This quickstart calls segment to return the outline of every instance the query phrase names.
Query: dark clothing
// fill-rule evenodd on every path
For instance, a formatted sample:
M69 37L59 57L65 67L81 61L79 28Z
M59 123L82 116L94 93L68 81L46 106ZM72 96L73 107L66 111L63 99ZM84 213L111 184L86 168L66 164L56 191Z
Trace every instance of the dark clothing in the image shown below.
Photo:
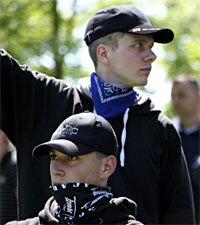
M199 168L200 168L197 164L197 167L196 164L200 156L200 125L196 127L197 128L190 132L185 131L188 129L183 129L180 124L180 120L176 119L175 117L173 121L176 127L180 134L183 148L185 155L191 180L193 193L194 197L195 215L197 225L198 224L200 224L200 179Z
M139 224L137 225L142 225L141 223L135 220L133 215L135 215L135 206L133 202L126 198L122 197L120 198L112 199L111 201L104 204L99 207L95 213L91 213L91 216L86 219L79 220L76 224L121 224L134 225ZM15 225L19 224L24 225L28 225L49 224L67 224L60 221L55 215L54 209L56 205L56 203L53 197L51 197L47 202L45 205L44 209L39 213L38 217L37 217L23 221L15 221L7 223L6 225Z
M199 136L200 134L200 130L197 130L197 131L188 135L183 132L180 133L182 141L183 148L186 158L186 160L188 164L189 171L191 178L192 187L194 196L195 214L197 224L200 224L200 183L199 185L200 179L200 175L199 177L194 179L194 176L196 168L194 168L194 165L196 160L200 154L200 144L199 140L200 140Z
M148 224L194 224L194 219L191 186L185 161L180 144L180 138L171 121L158 110L154 106L150 99L140 92L140 101L135 105L130 108L126 128L127 132L125 146L125 166L121 168L118 156L118 165L116 171L109 179L109 186L111 186L114 197L125 196L133 200L137 203L138 209L137 219L143 223ZM31 153L35 146L46 141L49 141L52 134L60 123L70 115L81 112L85 110L93 111L93 105L90 92L90 82L82 80L80 86L68 86L65 81L56 79L37 72L33 72L26 66L22 66L2 49L2 72L2 120L1 124L4 131L17 148L19 179L19 195L20 219L34 217L41 209L50 193L47 187L51 184L48 175L48 161L46 158L42 159L33 159ZM123 127L123 114L116 118L109 120L115 131L121 148L121 135Z
M17 189L17 176L16 161L13 159L11 150L4 157L0 165L0 224L2 225L11 220L13 220L17 219L17 199L16 195Z

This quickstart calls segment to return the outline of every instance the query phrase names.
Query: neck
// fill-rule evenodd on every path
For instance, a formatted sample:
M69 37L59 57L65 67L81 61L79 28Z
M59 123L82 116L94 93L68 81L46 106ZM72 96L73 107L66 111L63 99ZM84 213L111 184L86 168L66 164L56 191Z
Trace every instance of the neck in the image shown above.
M200 113L198 112L190 116L186 115L188 116L180 116L181 124L184 128L192 127L193 126L198 126L196 125L200 124Z
M129 89L133 87L131 86L129 86L123 82L121 81L123 80L119 79L115 76L107 71L97 71L96 74L97 77L104 82L113 86L119 87L125 89Z

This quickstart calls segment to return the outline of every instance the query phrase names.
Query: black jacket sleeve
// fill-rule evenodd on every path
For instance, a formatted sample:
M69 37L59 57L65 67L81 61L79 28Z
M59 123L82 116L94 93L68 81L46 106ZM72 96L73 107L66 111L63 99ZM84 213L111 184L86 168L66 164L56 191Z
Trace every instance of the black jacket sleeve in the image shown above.
M64 98L68 96L68 85L64 82L37 72L33 72L28 66L20 66L18 62L8 54L5 50L1 50L1 126L15 146L19 147L37 136L44 133L48 128L53 129L57 127L58 121L62 123L63 115L63 111L66 110L66 116L69 106L73 103L69 100L64 102Z
M45 157L40 159L34 159L32 156L32 152L34 147L39 144L49 140L55 130L62 121L72 114L73 108L73 88L67 85L65 81L59 80L37 72L33 72L28 66L22 66L11 56L4 50L0 50L1 73L0 71L1 79L0 79L1 91L1 107L0 124L2 129L16 147L17 153L18 185L19 219L23 219L35 217L42 208L47 199L50 197L50 192L48 188L50 184L49 171L49 158Z

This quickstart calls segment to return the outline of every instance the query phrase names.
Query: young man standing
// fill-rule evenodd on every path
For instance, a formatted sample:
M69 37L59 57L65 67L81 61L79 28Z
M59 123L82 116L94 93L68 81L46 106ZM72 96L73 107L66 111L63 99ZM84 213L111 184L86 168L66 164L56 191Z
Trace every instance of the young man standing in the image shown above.
M170 43L173 39L173 32L169 29L152 26L147 17L135 7L131 5L110 7L98 12L92 17L87 26L84 39L89 48L90 55L97 71L91 74L91 78L82 79L79 86L68 86L65 81L57 80L37 72L33 72L26 66L21 66L5 51L1 50L2 76L2 128L7 134L11 141L18 147L19 195L20 217L25 218L34 216L42 205L38 205L38 198L43 205L49 195L48 190L43 189L45 181L48 187L49 180L43 164L48 164L48 160L33 162L31 158L31 150L38 144L48 140L55 129L66 117L86 110L97 113L107 119L113 127L118 139L120 151L117 157L118 163L115 173L110 177L109 182L115 197L125 196L135 201L138 206L138 219L145 224L194 224L193 202L190 181L178 134L170 120L163 115L160 110L156 109L150 98L143 93L135 89L136 86L142 86L146 85L151 70L152 64L156 57L152 50L154 42L163 43ZM32 169L31 179L25 182L24 177L28 177ZM34 195L29 197L30 189ZM41 196L37 196L39 187ZM30 208L29 201L33 203ZM31 210L34 206L35 211Z
M50 141L39 145L33 151L33 156L38 157L49 155L51 159L50 168L51 182L52 186L50 188L53 196L47 201L44 208L37 217L21 221L15 221L7 223L7 225L21 224L25 225L32 224L92 224L126 224L132 225L134 224L143 225L135 219L136 206L134 202L129 199L124 197L118 198L112 198L112 194L110 189L107 185L108 179L115 169L117 162L116 158L118 149L117 139L113 129L107 120L98 115L89 113L82 113L71 116L62 122L55 132L54 132Z

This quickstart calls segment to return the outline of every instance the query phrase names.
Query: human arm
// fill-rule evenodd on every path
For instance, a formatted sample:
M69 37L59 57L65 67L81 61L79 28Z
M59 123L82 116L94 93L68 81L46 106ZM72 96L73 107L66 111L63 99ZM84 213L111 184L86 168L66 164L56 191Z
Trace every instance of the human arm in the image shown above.
M67 97L64 92L64 88L67 88L67 84L64 82L37 72L33 72L28 66L22 66L10 55L5 50L1 50L1 114L1 127L15 146L20 146L34 137L34 135L39 135L39 132L43 132L49 128L49 121L53 119L54 116L61 117L61 111L58 106L63 101L64 95ZM57 121L56 124L51 126L57 126Z

